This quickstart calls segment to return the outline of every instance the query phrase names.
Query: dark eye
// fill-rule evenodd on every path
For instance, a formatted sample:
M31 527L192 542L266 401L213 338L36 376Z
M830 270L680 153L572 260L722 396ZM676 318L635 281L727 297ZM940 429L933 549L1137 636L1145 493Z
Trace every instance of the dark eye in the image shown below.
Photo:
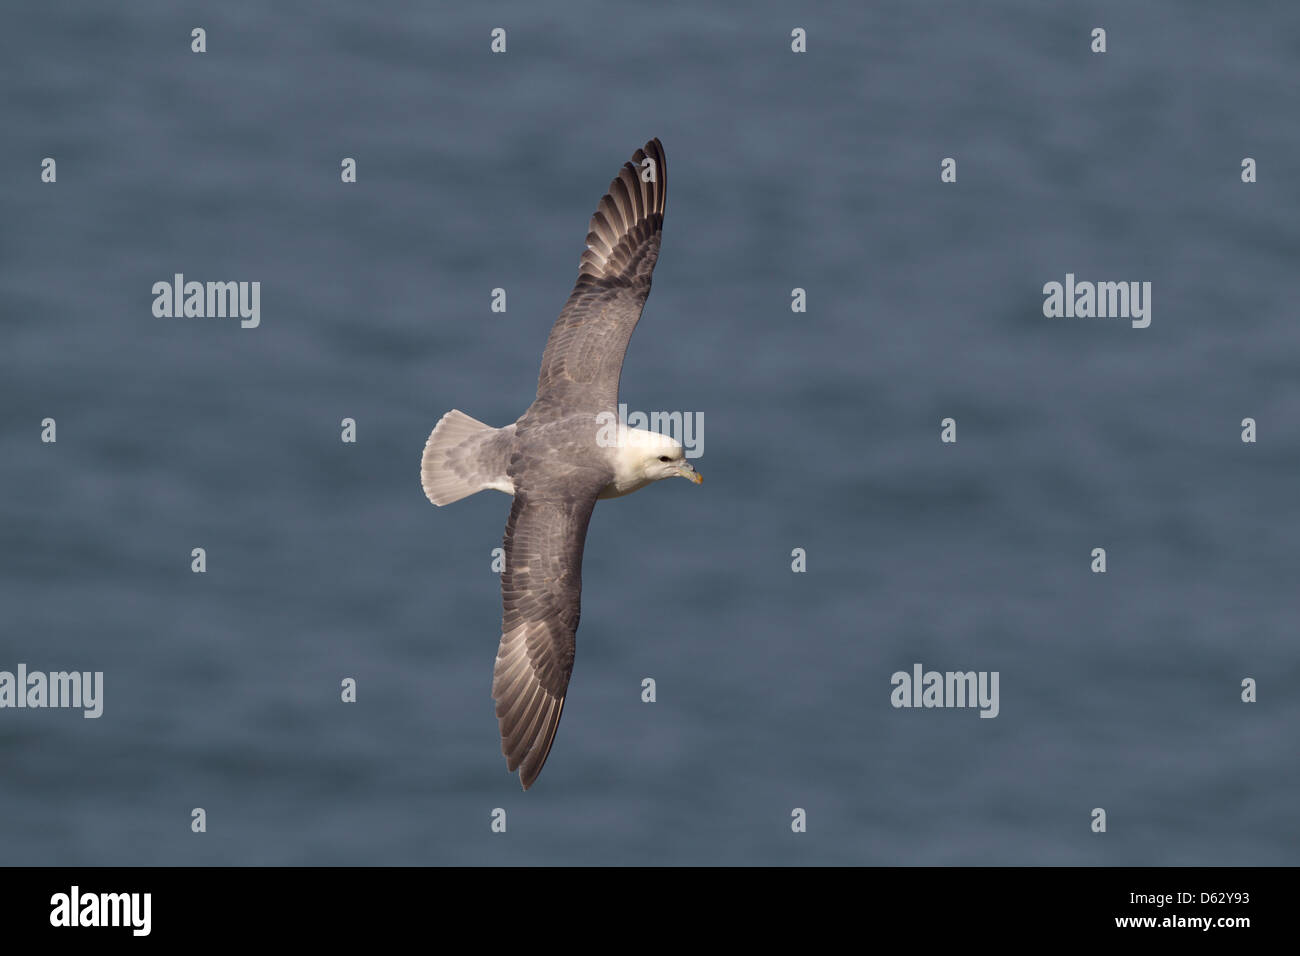
M659 456L658 460L665 463L670 461L670 458L667 456Z

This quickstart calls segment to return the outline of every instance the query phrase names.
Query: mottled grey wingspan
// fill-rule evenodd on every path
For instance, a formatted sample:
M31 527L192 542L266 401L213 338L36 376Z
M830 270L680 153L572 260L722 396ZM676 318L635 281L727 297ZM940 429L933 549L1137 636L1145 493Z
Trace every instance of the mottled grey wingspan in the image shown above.
M585 479L571 477L566 484L555 482L536 492L524 487L517 489L504 535L505 569L502 575L503 618L502 635L494 672L493 691L503 748L510 772L519 769L522 786L526 791L539 775L551 748L559 722L574 660L576 631L580 613L581 567L587 529L596 498L607 477L596 473Z
M580 413L595 413L615 409L624 354L647 297L659 251L666 192L666 164L662 147L657 137L638 150L618 174L592 217L576 285L550 333L542 361L537 398L525 417L535 421L547 421Z

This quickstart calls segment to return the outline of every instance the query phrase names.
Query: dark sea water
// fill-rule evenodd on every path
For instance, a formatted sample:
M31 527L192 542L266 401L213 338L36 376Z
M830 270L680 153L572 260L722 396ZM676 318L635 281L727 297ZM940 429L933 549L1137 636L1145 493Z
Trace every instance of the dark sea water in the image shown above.
M747 4L732 11L701 4L154 3L12 5L0 26L0 669L104 671L104 712L0 709L0 864L1297 864L1300 860L1297 478L1300 470L1299 6L1287 2ZM531 402L543 343L574 278L589 215L620 164L653 135L665 143L670 185L662 257L621 385L629 408L703 413L702 487L670 481L598 506L589 532L577 660L558 740L537 786L524 794L502 759L489 687L500 622L499 578L490 568L509 506L495 491L437 510L422 496L417 467L428 430L451 407L500 426ZM173 277L261 282L261 324L153 317L151 285ZM1152 323L1044 317L1042 286L1066 277L1152 282ZM1000 673L1000 713L891 707L891 674L924 667ZM507 54L489 53L491 28L507 29ZM340 183L342 157L358 160L358 183ZM1094 26L1107 28L1108 53L1089 52ZM808 30L808 53L789 51L794 26ZM942 158L958 160L958 182L940 183ZM1241 183L1242 157L1258 161L1258 183ZM193 27L207 29L207 53L189 51ZM358 702L339 701L343 678L356 678ZM57 183L39 181L45 156L57 159ZM490 832L493 808L507 810L507 834ZM940 443L940 420L952 417L959 441ZM356 419L358 442L340 441L341 419ZM190 572L194 547L207 549L207 573ZM792 288L807 290L807 313L790 311ZM495 287L507 289L508 312L489 311ZM1089 571L1095 547L1107 549L1107 573ZM1258 421L1258 442L1240 441L1244 417ZM807 549L807 573L791 572L792 549ZM807 833L791 833L792 809L807 810ZM57 420L57 444L40 441L44 418ZM207 833L190 832L194 807L206 809Z

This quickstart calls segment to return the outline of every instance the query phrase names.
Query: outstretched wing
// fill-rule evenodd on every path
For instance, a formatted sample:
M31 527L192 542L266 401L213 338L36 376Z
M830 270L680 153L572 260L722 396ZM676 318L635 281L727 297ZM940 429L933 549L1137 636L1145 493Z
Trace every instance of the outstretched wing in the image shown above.
M576 285L552 329L543 357L536 400L526 416L540 422L573 414L611 410L617 405L618 388L625 352L648 295L659 250L666 193L666 169L664 153L658 138L652 140L634 154L611 184L591 220Z
M493 693L508 770L519 769L522 786L526 791L537 778L549 754L559 722L573 665L580 609L581 567L587 529L600 486L592 483L579 492L560 495L535 495L521 489L516 494L505 531L504 546L506 563L502 578L503 615L501 639L494 672Z

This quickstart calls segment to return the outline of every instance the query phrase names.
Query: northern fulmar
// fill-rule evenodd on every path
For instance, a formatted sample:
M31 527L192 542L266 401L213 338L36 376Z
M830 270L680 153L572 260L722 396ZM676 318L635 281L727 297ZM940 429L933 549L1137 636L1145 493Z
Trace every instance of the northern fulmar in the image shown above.
M643 429L627 428L617 417L619 380L626 349L648 295L660 245L666 190L665 156L659 140L654 138L625 163L592 216L575 287L551 330L542 359L536 399L516 422L496 429L454 409L441 418L427 440L422 459L422 486L429 500L440 507L487 488L514 496L504 534L505 565L501 577L503 617L492 690L508 771L518 771L524 791L535 782L552 748L572 670L580 609L581 569L587 529L596 500L629 494L656 480L677 476L699 484L703 478L685 458L683 446L671 437Z

